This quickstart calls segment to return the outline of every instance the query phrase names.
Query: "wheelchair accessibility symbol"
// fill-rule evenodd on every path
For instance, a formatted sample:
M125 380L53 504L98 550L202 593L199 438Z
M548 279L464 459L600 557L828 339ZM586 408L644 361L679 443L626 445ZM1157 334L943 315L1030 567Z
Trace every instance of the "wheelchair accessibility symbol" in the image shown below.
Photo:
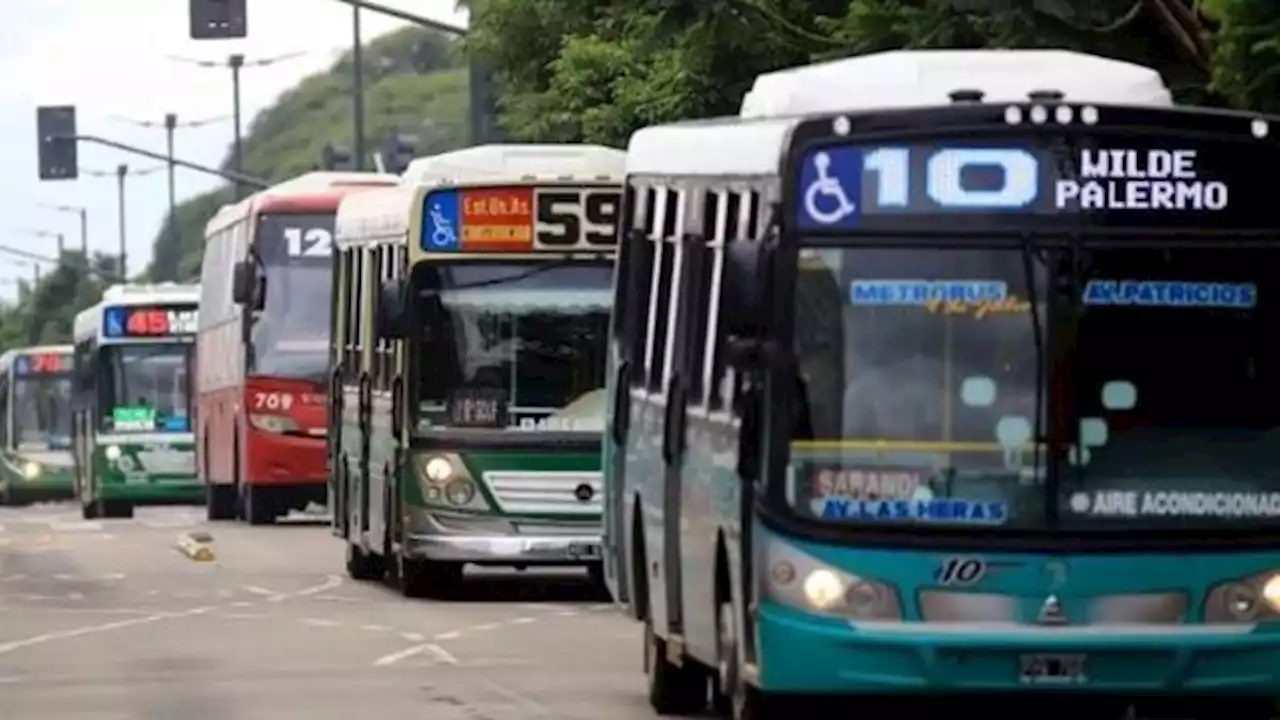
M862 157L860 151L852 148L836 148L812 153L805 161L801 173L801 204L800 223L801 227L820 228L852 224L859 212L857 201L861 194Z
M455 251L459 249L459 198L455 190L429 194L425 202L425 213L422 242L423 249L429 251Z

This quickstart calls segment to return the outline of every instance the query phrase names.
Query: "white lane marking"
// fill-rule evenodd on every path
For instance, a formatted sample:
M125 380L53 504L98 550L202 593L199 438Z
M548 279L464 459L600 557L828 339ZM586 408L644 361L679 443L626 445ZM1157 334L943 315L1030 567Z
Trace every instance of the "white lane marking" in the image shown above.
M383 632L391 630L388 626L375 624L368 624L361 626L362 630L377 632Z
M154 610L150 610L127 608L81 608L39 606L35 607L22 607L21 611L26 614L35 612L48 613L102 615L149 615L154 614Z
M365 601L360 598L355 598L338 596L322 595L323 596L318 596L314 599L321 601L344 603L361 603Z
M0 582L10 582L19 581L27 578L29 576L26 574L19 573L4 576L0 576Z
M136 617L105 624L86 626L42 634L0 644L0 655L8 654L20 649L88 635L99 634L162 621L196 616L218 611L227 606L209 605L181 611L156 613L142 617ZM313 595L326 592L342 584L343 577L335 575L327 575L325 581L317 585L294 592L273 596L266 601ZM235 606L236 602L228 605Z
M301 624L317 627L336 627L340 625L340 623L332 620L316 618L303 618L296 620Z
M509 621L509 624L515 625L519 625L528 624L536 622L536 618L528 617L519 617Z
M485 623L487 624L476 625L468 628L469 631L480 632L485 632L497 629L501 625L498 623Z
M451 665L457 665L459 660L441 646L434 643L425 643L410 647L394 653L381 657L374 661L373 666L389 666L408 658L427 653L433 655L440 662Z
M96 582L117 581L125 579L125 575L121 573L109 573L101 575L81 575L65 573L54 574L54 579L58 581L75 582Z
M238 601L227 604L231 607L235 607L239 608L248 607L252 606L254 603L247 601Z
M72 521L55 521L48 522L48 527L56 532L102 531L104 528L103 523L99 521L84 520Z
M555 613L557 616L564 617L572 617L580 614L576 611L570 610L566 610Z
M437 640L451 640L456 639L462 635L462 631L453 631L451 632L441 633L436 635L435 638Z
M399 635L403 639L410 642L421 642L426 639L423 635L413 632L404 632Z
M247 613L226 611L226 612L218 612L218 616L230 619L253 620L265 619L270 617L269 615L260 613Z
M270 590L257 586L243 586L243 590L253 594L267 596L273 596L277 594L275 591Z
M161 613L102 624L69 629L41 634L18 640L0 644L0 655L8 654L20 649L49 643L55 641L102 633L135 626L154 623L166 620L193 616L207 613L216 609L212 605L184 611Z

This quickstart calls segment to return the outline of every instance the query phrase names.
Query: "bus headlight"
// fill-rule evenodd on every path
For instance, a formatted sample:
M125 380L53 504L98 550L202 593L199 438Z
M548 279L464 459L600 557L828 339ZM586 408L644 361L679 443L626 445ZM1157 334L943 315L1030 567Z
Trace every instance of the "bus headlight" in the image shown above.
M299 426L291 417L274 415L256 414L251 413L248 417L251 426L262 431L274 434L282 434L290 432L297 431Z
M434 482L441 483L449 480L454 474L453 466L449 461L442 457L433 457L428 459L424 466L424 471L428 479Z
M108 445L104 451L104 455L108 461L116 461L122 456L122 452L119 446L115 445Z
M476 494L476 490L474 484L468 479L459 478L449 482L444 491L444 495L447 501L451 504L459 506L464 506L470 503L474 498Z
M28 480L34 480L41 474L42 470L41 466L36 461L26 461L22 467L22 475Z
M1268 572L1249 578L1221 583L1213 587L1207 595L1204 610L1205 623L1240 623L1280 619L1280 572Z
M898 621L903 617L897 590L892 585L862 577L829 565L779 540L770 538L762 542L763 567L767 568L763 581L763 595L778 602L801 610L864 620Z

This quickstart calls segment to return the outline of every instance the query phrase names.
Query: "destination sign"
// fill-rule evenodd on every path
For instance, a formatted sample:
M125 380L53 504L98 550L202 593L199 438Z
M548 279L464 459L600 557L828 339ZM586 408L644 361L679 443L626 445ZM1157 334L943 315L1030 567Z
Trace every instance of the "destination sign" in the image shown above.
M139 338L149 338L190 335L195 334L197 323L197 308L192 304L169 306L109 306L103 310L103 336L108 339Z
M922 143L825 146L801 154L793 204L797 226L804 231L872 231L876 229L951 226L966 230L1046 224L1061 227L1063 222L1140 227L1262 228L1275 225L1273 202L1251 171L1278 154L1271 144L1158 139L1106 135L1050 146L1045 138L1006 138L978 141L960 139Z
M68 373L72 371L72 356L68 353L33 353L18 355L14 361L14 373L18 376L31 376Z
M444 253L525 252L611 252L616 248L622 193L618 187L540 186L486 187L438 190L427 195L424 201L421 246L424 251Z
M253 251L261 262L269 266L291 264L326 265L330 262L335 228L335 212L322 213L286 213L265 215L260 218L253 244Z

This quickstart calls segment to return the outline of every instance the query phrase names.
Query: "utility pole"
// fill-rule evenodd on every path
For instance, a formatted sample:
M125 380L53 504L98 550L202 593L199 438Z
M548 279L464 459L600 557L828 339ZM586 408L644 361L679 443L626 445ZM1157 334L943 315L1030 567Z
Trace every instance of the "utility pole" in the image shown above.
M87 219L88 215L86 208L79 206L51 204L43 204L42 202L39 206L52 211L66 214L73 214L77 215L79 220L80 246L80 250L88 259L88 223Z
M129 171L128 165L122 163L117 166L116 171L118 195L119 248L119 270L120 282L127 282L127 233L126 210L126 181Z
M356 172L364 171L366 162L365 141L365 111L361 17L361 7L353 4L352 9L353 18L352 81L353 105L353 165Z
M232 97L233 142L232 155L233 170L237 174L243 174L243 137L241 79L242 69L249 68L264 67L307 54L300 51L265 58L249 60L242 54L230 54L225 62L194 59L178 56L168 56L173 60L206 68L228 68L231 73ZM236 199L243 197L244 183L235 182Z

